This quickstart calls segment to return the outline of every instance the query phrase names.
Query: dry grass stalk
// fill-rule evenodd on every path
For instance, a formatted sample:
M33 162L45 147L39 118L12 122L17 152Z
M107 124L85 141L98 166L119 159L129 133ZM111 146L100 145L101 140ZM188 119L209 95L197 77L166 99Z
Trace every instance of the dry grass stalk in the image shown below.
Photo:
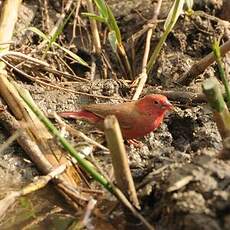
M100 38L97 26L97 23L95 19L91 19L90 21L90 25L93 39L93 43L95 48L96 53L99 54L101 53L101 45ZM87 5L87 8L89 13L94 13L93 5L92 0L88 0L86 1Z
M118 186L125 195L130 199L132 204L137 208L140 208L133 179L131 173L128 162L128 159L123 140L119 124L115 116L108 116L105 120L104 124L105 128L105 133L108 144L111 154L112 158L112 162L114 170L115 178L118 185Z
M155 28L157 24L156 23L151 27L149 28L147 33L146 40L145 49L143 58L142 63L142 72L140 75L138 85L136 89L135 93L132 99L134 100L138 100L138 99L141 94L146 82L148 77L147 74L146 68L149 56L151 39L153 31ZM154 13L154 15L152 19L153 22L156 22L159 14L162 2L162 0L158 0Z
M3 5L1 10L0 19L0 44L1 51L4 50L8 50L9 48L10 42L12 37L13 31L14 26L17 20L18 11L19 5L20 7L21 0L16 0L14 1L10 0L6 0Z

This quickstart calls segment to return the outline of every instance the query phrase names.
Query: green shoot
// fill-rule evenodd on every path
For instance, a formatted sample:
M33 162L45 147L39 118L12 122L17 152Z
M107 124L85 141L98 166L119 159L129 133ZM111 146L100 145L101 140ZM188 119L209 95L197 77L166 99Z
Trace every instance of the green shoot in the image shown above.
M102 22L106 24L110 31L114 31L115 35L116 35L116 39L118 44L122 43L122 41L120 31L115 18L111 10L104 0L94 0L95 3L98 9L99 13L99 15L94 14L90 13L82 13L82 15L84 15L94 19L100 22Z
M109 35L109 41L111 46L113 50L116 54L121 65L124 66L125 71L129 78L132 79L133 77L131 67L124 47L122 43L122 40L120 30L118 26L115 18L111 10L104 0L94 0L95 5L96 4L99 14L99 15L94 14L90 13L83 13L81 14L87 16L90 18L106 24L110 32Z
M192 9L193 7L194 1L192 0L185 0L185 2L187 7L187 11L189 14L194 11Z
M85 66L89 67L87 63L81 58L77 55L71 51L61 46L57 43L54 41L51 42L49 38L41 31L38 29L34 27L30 27L26 29L29 30L33 32L43 39L44 40L48 42L48 43L57 47L64 51L66 53L74 60L78 63L84 66Z
M25 197L21 197L19 200L21 206L25 211L26 218L28 218L28 219L32 217L32 218L36 218L37 217L36 214L32 201L29 198Z
M229 83L226 77L223 63L221 59L221 55L220 51L219 40L218 42L215 38L212 45L212 47L213 53L215 58L218 65L219 74L222 82L225 88L226 98L227 104L229 108L230 106L230 88Z
M162 47L169 33L170 33L178 19L180 15L183 11L183 7L185 2L185 0L175 0L170 10L167 18L165 22L164 27L165 30L153 53L150 58L148 63L147 64L147 73L151 73L150 72L154 65L156 61Z
M118 26L115 18L110 8L107 5L108 21L108 26L110 30L110 31L114 31L116 35L116 37L118 44L122 44L122 42L120 30Z
M223 140L228 137L230 136L230 114L226 104L225 103L220 87L220 85L216 78L209 78L204 81L202 85L203 91L205 94L207 98L209 104L213 112L214 119L217 125L220 134Z
M47 52L51 47L52 45L57 39L63 31L63 30L65 26L69 20L75 9L73 9L68 16L58 28L53 35L49 40L49 43L46 49L45 54L45 56Z
M63 31L65 26L74 12L75 10L75 8L73 8L73 9L70 13L65 19L63 22L58 28L54 34L50 39L50 47L54 41L55 42L60 35Z

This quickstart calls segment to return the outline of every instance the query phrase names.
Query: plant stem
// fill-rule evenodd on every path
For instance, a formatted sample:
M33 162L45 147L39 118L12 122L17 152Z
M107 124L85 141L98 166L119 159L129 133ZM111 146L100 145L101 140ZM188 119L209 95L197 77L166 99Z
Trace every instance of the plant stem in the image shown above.
M219 72L221 80L225 88L226 97L227 99L227 104L229 108L230 106L230 88L229 83L226 77L224 68L223 63L221 59L221 55L220 50L219 43L215 38L214 41L212 45L213 53L215 58L218 65Z
M118 121L115 116L111 115L106 117L104 123L106 139L111 153L113 167L114 169L114 173L116 181L118 186L125 195L129 198L131 202L136 208L140 209L140 207L134 183L129 166L127 153L126 152L122 135Z
M178 7L180 3L180 0L175 0L175 7L173 13L172 20L171 18L170 22L166 28L163 34L154 51L150 58L150 60L148 61L146 69L147 69L147 74L149 74L151 70L154 65L162 47L168 35L171 31L174 24L177 19L177 13Z
M212 109L214 118L218 128L220 134L223 140L227 137L229 137L230 135L230 114L226 105L221 91L219 87L219 83L216 78L212 78L205 80L202 86L205 94Z

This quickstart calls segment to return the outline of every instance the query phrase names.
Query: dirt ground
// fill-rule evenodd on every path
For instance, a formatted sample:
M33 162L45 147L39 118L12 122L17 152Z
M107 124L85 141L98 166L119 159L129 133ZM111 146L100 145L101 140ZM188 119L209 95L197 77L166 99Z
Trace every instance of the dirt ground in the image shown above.
M222 148L222 141L212 116L212 112L204 100L197 102L185 98L177 99L168 97L177 109L168 113L161 127L141 139L142 148L126 145L130 165L140 201L144 217L158 229L201 229L210 230L229 229L230 223L230 161L217 158ZM211 37L220 37L222 43L230 39L230 22L222 1L207 0L205 1L194 1L194 9L197 13L190 16L184 14L180 17L173 30L168 37L161 53L151 73L149 81L142 92L142 96L157 91L189 92L200 95L203 80L216 74L217 70L216 66L212 65L188 86L179 85L175 82L187 71L192 64L211 52ZM48 74L44 80L57 86L64 87L65 91L42 85L32 81L12 70L12 76L30 92L34 100L46 115L54 111L58 112L78 109L81 104L96 103L117 103L131 98L136 89L130 83L121 79L122 73L117 66L116 58L111 51L109 45L106 41L103 48L117 77L109 73L109 79L101 79L99 67L93 82L89 76L87 70L78 65L70 65L72 69L81 79L69 79ZM69 223L74 220L74 215L67 209L57 209L65 207L64 202L59 195L55 195L51 186L27 197L27 205L23 205L21 199L7 212L5 218L0 223L0 229L68 229ZM6 191L12 191L26 184L35 176L39 174L33 164L19 146L15 144L0 154L0 197L4 195ZM121 31L123 40L127 41L151 19L154 1L147 0L141 1L125 1L109 0L108 2L118 21ZM15 43L14 48L20 51L31 52L39 43L39 38L30 32L22 32L24 27L33 26L42 28L40 1L23 1L14 39ZM99 202L98 208L103 215L93 215L87 229L125 229L137 228L144 229L142 225L132 225L132 219L128 224L122 213L122 209L118 206L113 212L109 211L115 202L110 196ZM91 51L91 47L87 37L87 30L90 26L86 23L85 28L81 28L81 36L77 34L74 43L77 48L84 47L76 52L84 58L88 58L89 63L97 58ZM103 135L95 131L93 127L81 121L69 121L70 124L97 141L106 145ZM159 22L153 34L151 42L153 50L163 31L163 23L170 6L170 1L163 1ZM133 64L136 73L140 73L146 36L142 36L135 45L136 56ZM99 164L109 174L112 168L110 156L101 150L95 149L93 153ZM50 29L55 23L59 14L58 10L61 6L55 1L48 1ZM61 42L69 44L72 31L72 24L68 22L61 37ZM9 134L0 123L0 144L5 141ZM71 140L80 151L88 144ZM229 67L230 59L228 54L224 59L229 76ZM56 66L52 56L47 54L46 61ZM25 66L24 71L30 74L36 71ZM127 42L126 47L131 56L131 45ZM79 210L78 217L82 215L83 210ZM36 77L43 79L43 75L38 74Z

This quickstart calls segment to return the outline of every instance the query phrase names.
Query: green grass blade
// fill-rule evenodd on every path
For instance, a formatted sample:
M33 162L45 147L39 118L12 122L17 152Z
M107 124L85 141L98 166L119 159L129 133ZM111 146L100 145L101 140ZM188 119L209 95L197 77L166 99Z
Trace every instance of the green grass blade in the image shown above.
M186 0L175 0L170 10L167 18L164 25L164 29L167 30L172 30L172 29L174 26L178 18L183 11L184 1Z
M66 48L59 45L58 43L54 42L53 45L54 45L61 49L71 57L77 62L82 65L90 68L89 66L84 60L74 53Z
M117 41L115 33L115 31L111 31L110 33L109 31L108 38L113 51L114 52L116 53L117 51Z
M89 65L81 58L77 55L71 51L61 46L57 43L56 42L52 42L52 44L61 49L71 57L77 62L82 65L85 66L89 67ZM39 36L43 39L48 42L50 42L50 38L49 40L48 38L43 32L38 29L34 27L30 27L26 29L29 30L33 32Z
M175 0L170 10L167 18L164 25L165 30L162 36L148 62L147 65L146 70L147 68L147 73L149 74L156 61L159 54L163 45L166 40L168 35L171 31L182 11L183 10L184 0Z
M34 27L29 27L25 30L33 31L32 32L36 34L40 37L45 41L49 42L50 40L43 32L38 29Z
M52 37L51 36L50 42L49 49L50 47L51 46L53 42L55 42L60 35L62 33L65 26L74 12L75 12L75 6L68 16L59 27Z
M99 11L101 17L102 16L106 21L108 18L107 6L104 0L94 0L95 3Z
M109 26L110 30L115 32L118 43L121 44L122 42L120 30L118 26L115 18L110 8L107 6L108 17L108 21L107 22Z
M194 2L193 0L185 0L186 6L187 4L188 11L192 11L193 6Z
M84 12L86 13L81 13L81 15L89 17L91 19L95 19L97 21L104 23L106 23L105 19L101 16L95 15L97 14L90 13Z
M222 82L225 88L225 91L227 103L228 107L230 107L230 86L227 78L226 77L226 76L223 63L221 58L221 54L220 50L219 41L218 42L215 38L212 45L212 51L213 49L214 56L218 65L219 74Z

